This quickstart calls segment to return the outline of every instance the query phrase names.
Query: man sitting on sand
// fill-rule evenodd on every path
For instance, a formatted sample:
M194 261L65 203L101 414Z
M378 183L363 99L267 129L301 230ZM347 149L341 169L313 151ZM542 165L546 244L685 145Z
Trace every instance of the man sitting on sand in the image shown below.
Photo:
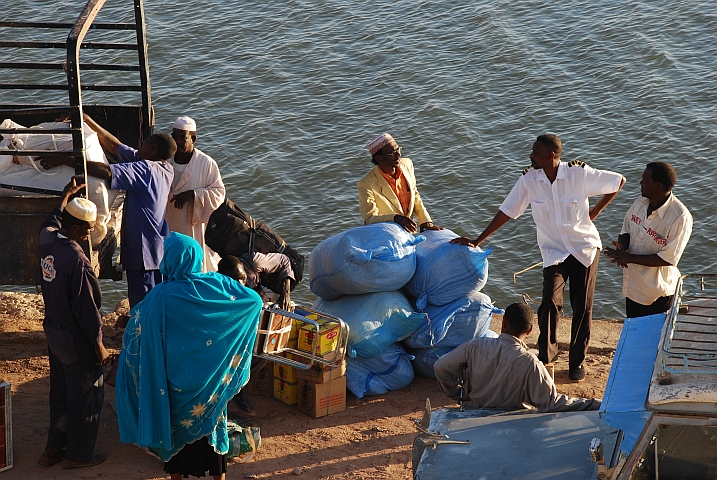
M459 382L463 379L463 384L465 406L469 408L490 408L513 409L536 407L540 412L598 410L602 401L595 399L573 398L557 393L554 383L544 366L528 349L523 339L532 331L533 311L527 304L515 303L507 307L503 318L501 335L497 338L482 337L468 341L449 353L439 358L434 367L439 386L449 397L457 400L461 398Z

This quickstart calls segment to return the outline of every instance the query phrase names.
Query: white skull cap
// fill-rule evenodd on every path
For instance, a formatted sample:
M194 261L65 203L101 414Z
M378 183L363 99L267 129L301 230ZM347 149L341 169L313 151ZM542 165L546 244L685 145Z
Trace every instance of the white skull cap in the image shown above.
M77 197L68 202L65 209L69 214L78 219L88 222L96 222L97 209L94 203L84 198Z
M387 133L385 133L373 139L367 146L368 149L372 155L376 154L380 150L387 145L391 145L394 149L398 149L398 145L391 135Z
M173 126L174 129L195 132L197 131L196 122L191 118L187 116L178 117Z

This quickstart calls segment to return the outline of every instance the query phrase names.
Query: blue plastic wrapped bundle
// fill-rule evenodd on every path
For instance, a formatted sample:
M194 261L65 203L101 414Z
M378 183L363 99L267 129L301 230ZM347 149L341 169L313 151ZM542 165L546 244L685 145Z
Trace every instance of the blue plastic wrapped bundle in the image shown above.
M452 349L471 339L483 336L490 326L493 314L503 314L504 310L494 307L489 296L481 292L474 292L467 296L463 296L446 305L439 306L429 304L422 311L428 314L428 320L403 341L404 346L414 349L419 349L432 347Z
M347 387L358 399L366 395L378 395L383 394L390 390L397 390L407 387L413 380L414 374L411 362L413 356L409 354L398 344L393 344L381 355L370 359L352 358L347 359L347 368L346 373Z
M419 309L423 309L427 304L438 305L446 305L461 297L480 291L486 283L488 276L488 257L492 252L492 247L482 251L479 247L469 247L449 243L451 239L458 237L454 232L446 229L439 231L427 231L423 233L427 240L416 247L416 272L404 288L412 296L416 298L416 304Z
M434 366L438 358L453 350L456 347L440 347L438 348L432 347L430 348L420 348L416 349L406 348L407 352L414 356L414 360L412 362L415 374L428 378L435 378ZM489 329L478 336L493 338L497 338L498 334Z
M336 300L328 301L320 298L315 301L312 308L320 312L329 314L340 318L349 325L348 352L349 357L371 358L381 354L392 344L407 337L420 326L426 324L426 313L414 313L411 304L401 292L380 292L361 295L346 295Z
M412 277L416 267L415 246L426 239L421 235L414 237L396 223L389 222L356 227L328 238L315 247L309 258L310 290L325 300L333 300L342 296L397 290L403 287Z

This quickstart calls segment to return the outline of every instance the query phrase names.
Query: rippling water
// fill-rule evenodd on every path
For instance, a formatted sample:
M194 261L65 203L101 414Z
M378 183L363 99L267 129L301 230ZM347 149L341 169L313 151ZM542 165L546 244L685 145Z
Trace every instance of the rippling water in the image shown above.
M629 180L624 189L596 221L605 245L617 237L625 211L639 194L639 179L646 162L669 161L678 169L677 196L690 208L695 220L693 236L679 265L683 272L716 271L717 229L713 207L717 176L709 159L717 147L715 119L717 3L679 1L605 2L566 1L440 2L288 2L146 1L152 89L157 131L169 131L175 117L187 114L198 122L198 147L218 160L231 199L259 219L272 225L287 241L307 254L324 238L361 223L355 183L372 166L365 144L383 131L391 132L415 163L421 195L436 223L475 238L490 220L525 166L535 137L544 132L558 133L564 141L564 160L580 159L595 167L621 172ZM540 260L532 217L527 213L506 225L483 245L495 246L486 293L502 308L527 293L538 300L542 279L539 268L523 274L514 286L512 274ZM5 7L3 18L74 21L81 3L18 0ZM600 264L595 301L595 317L622 317L621 272L603 258ZM128 1L109 0L97 21L132 20ZM103 283L108 306L122 297L123 284ZM306 286L298 287L295 297L307 303L314 298ZM122 58L84 50L82 60ZM101 93L87 92L83 100L91 103L108 101ZM90 32L88 41L114 38L111 33ZM99 83L108 79L87 73L82 80ZM23 34L0 29L0 37Z

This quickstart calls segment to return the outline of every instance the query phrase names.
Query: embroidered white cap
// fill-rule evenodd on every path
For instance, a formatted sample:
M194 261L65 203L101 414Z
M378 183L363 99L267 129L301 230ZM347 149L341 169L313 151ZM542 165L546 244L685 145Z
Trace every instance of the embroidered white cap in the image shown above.
M69 214L78 219L88 222L96 222L97 209L94 203L84 198L77 197L68 202L65 209Z
M196 126L196 122L191 118L187 116L178 117L173 126L174 129L187 131L196 132L197 130Z
M367 146L368 149L372 155L376 154L380 150L387 145L391 145L395 149L399 148L397 143L390 134L385 133L373 139Z

